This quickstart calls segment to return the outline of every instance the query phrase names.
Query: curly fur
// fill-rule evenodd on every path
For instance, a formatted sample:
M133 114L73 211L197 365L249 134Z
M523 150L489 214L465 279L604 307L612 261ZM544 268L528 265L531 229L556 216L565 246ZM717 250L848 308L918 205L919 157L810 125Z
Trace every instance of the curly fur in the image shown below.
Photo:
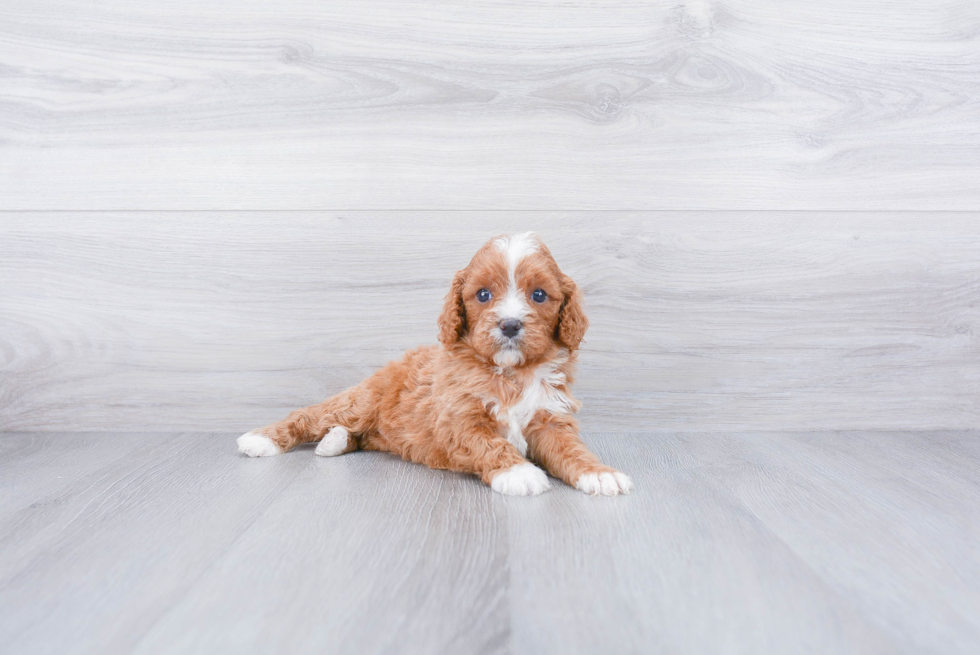
M501 493L538 494L549 486L540 471L529 464L528 458L562 481L591 493L628 493L632 486L627 477L600 463L581 441L574 414L579 408L570 391L578 349L588 327L580 290L573 280L561 272L548 249L533 234L526 234L493 238L478 251L467 267L455 274L438 321L440 345L419 347L390 363L359 384L310 407L293 412L283 420L240 437L239 448L250 455L283 453L302 443L318 441L333 428L345 428L349 434L348 443L321 449L321 453L338 454L358 449L387 451L430 467L472 473ZM500 325L507 318L520 318L523 327L513 339L503 334ZM482 303L476 294L486 288L493 298ZM268 438L268 448L255 448L255 438ZM543 303L533 299L535 289L546 292ZM601 477L616 483L591 483L605 473L617 475Z

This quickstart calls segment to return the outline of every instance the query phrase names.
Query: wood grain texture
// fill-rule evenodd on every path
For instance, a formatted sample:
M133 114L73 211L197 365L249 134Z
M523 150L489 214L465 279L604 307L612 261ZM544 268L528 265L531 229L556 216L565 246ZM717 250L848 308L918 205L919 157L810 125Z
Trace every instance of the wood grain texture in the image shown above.
M110 439L89 438L82 460L102 458L102 466L80 476L70 460L59 466L36 466L26 461L16 468L48 482L49 488L36 491L35 498L4 508L0 520L0 592L3 608L0 624L0 650L9 653L129 652L134 642L248 527L282 488L286 488L308 461L282 459L263 469L241 467L230 456L220 457L228 443L198 435L119 434ZM65 446L44 442L42 454L59 455Z
M432 653L507 653L510 633L507 610L508 569L507 564L506 522L488 489L477 480L460 474L432 471L385 454L363 453L366 457L315 458L310 447L296 453L308 466L294 483L275 498L266 513L197 582L194 589L141 638L133 653L209 653L233 651L263 653Z
M603 511L595 511L596 498L572 493L550 496L544 504L509 504L512 572L512 609L515 620L515 652L549 654L613 652L676 653L899 653L902 647L858 613L847 611L848 599L811 570L793 551L725 490L714 485L713 467L730 467L729 459L693 457L686 449L683 435L629 434L590 440L603 460L632 474L640 470L642 490ZM689 438L726 444L732 436L697 434ZM753 482L766 486L767 480L752 476ZM520 616L535 616L535 621L519 620Z
M538 498L509 498L494 494L475 479L401 462L385 454L358 452L335 458L316 458L308 446L278 458L250 459L236 454L232 433L0 435L3 453L34 453L9 458L0 479L0 653L470 653L808 653L971 654L980 649L980 560L975 546L980 526L980 432L592 433L585 438L605 460L634 476L635 494L611 499L589 497L561 484ZM36 480L34 491L7 501L10 480Z
M703 209L980 210L980 4L955 0L778 2L684 0L596 2L437 2L265 0L79 3L66 0L3 1L0 39L0 209Z
M961 441L977 442L977 433L927 434L915 439L896 434L843 432L812 435L747 435L731 440L705 439L696 434L680 437L699 462L726 460L729 466L708 468L715 484L726 489L859 613L881 629L894 634L907 653L965 652L976 647L980 624L980 558L976 547L980 534L976 509L980 500L980 468L956 445ZM925 626L942 624L947 628L939 641L923 637ZM960 502L942 502L956 497Z
M452 276L493 233L537 229L567 272L582 284L592 325L583 348L576 394L586 403L581 417L586 430L658 427L674 429L906 429L975 428L980 421L980 214L964 213L475 212L471 213L13 213L0 214L0 426L9 430L240 430L262 425L353 384L408 348L435 341L435 320Z

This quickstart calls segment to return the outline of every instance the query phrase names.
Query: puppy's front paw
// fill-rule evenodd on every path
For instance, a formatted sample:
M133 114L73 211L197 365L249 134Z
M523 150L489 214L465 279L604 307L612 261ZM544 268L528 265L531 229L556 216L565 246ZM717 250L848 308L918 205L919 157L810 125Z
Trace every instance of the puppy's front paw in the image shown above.
M538 495L548 490L551 486L546 474L538 467L530 463L521 463L513 466L497 474L491 482L491 488L498 493L509 495Z
M250 431L237 438L238 449L242 453L250 457L259 457L279 455L281 451L271 438L254 431Z
M576 488L591 495L601 495L612 496L620 494L629 494L633 489L633 484L629 477L618 471L598 473L589 473L581 475L576 484Z

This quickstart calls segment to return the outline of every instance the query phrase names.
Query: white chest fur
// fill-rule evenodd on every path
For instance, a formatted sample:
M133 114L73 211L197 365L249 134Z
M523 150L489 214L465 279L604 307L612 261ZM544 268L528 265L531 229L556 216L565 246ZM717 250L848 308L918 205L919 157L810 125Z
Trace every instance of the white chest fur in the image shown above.
M567 414L573 412L574 402L561 388L566 383L566 375L557 368L564 361L553 361L541 365L535 369L533 378L526 383L518 400L508 407L495 398L488 404L510 443L514 445L523 456L527 456L528 444L524 433L531 420L539 410L554 414Z

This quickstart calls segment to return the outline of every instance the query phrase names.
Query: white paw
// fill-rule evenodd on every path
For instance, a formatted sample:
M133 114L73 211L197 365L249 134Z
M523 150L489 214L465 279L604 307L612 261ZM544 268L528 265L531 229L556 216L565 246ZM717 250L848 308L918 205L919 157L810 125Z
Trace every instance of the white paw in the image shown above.
M576 488L591 495L601 495L612 496L620 494L629 494L633 489L633 484L629 477L619 471L613 472L581 474L576 484Z
M514 466L498 474L492 479L491 488L498 493L509 495L537 495L549 489L551 485L544 471L530 463L521 463Z
M348 445L349 433L347 429L341 426L337 426L329 430L325 436L320 441L315 450L315 455L328 457L343 454L347 449Z
M237 439L237 444L240 452L250 457L259 457L279 455L281 452L278 446L268 437L253 431L244 434Z

